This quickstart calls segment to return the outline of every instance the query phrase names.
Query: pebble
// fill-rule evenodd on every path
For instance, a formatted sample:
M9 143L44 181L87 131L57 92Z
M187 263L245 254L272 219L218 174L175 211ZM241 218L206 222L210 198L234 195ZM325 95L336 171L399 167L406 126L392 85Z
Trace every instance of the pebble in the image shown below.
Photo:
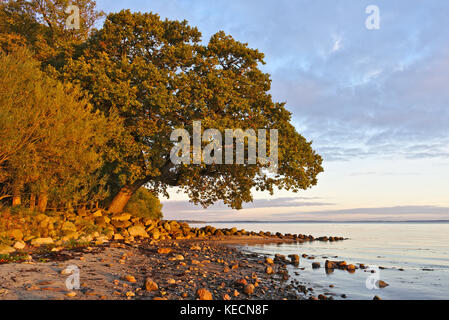
M145 289L148 291L154 291L158 290L158 286L157 283L152 280L153 279L147 278L145 282Z
M201 288L197 290L197 298L200 300L213 300L212 293L208 290L204 288Z
M132 283L136 283L137 282L134 276L128 275L126 275L125 278L125 280Z

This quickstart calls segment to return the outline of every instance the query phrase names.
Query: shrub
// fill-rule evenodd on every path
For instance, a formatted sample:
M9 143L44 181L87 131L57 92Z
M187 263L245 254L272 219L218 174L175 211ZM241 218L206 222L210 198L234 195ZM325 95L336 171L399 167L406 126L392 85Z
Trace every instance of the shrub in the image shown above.
M141 217L155 219L162 219L162 205L159 200L152 192L147 189L142 187L134 193L130 200L125 208L125 211L136 217Z

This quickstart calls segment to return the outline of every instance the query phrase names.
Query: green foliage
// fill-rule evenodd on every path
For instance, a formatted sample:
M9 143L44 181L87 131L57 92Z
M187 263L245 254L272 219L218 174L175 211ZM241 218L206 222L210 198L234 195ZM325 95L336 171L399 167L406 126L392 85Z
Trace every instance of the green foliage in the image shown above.
M193 202L206 207L220 200L234 208L241 208L243 202L251 202L253 190L274 192L275 188L297 191L309 188L317 183L317 176L322 170L322 159L312 148L311 143L297 132L291 122L291 115L282 103L274 102L270 94L271 78L260 70L264 54L222 32L215 33L208 42L202 42L201 33L185 21L163 20L154 13L132 13L128 10L109 14L101 30L95 30L94 25L103 13L96 11L94 0L0 0L0 64L0 189L11 194L45 193L53 207L104 200L124 189L128 195L145 184L156 194L166 194L169 187L177 187L185 191ZM176 128L184 128L191 132L195 120L201 120L203 129L273 129L279 129L279 166L277 175L261 175L268 165L174 165L169 158L173 144L169 136ZM69 2L80 7L81 25L80 30L65 30L65 21L68 16L64 11ZM25 44L33 53L22 49ZM143 197L135 203L145 203Z
M0 0L0 34L4 35L1 43L4 48L16 47L17 43L25 44L33 49L34 54L37 59L45 65L51 65L57 68L61 67L64 62L65 56L69 56L74 53L75 46L83 43L92 31L97 20L104 15L101 11L96 10L96 1L92 0ZM71 30L66 29L66 21L69 15L65 10L69 4L75 5L79 8L80 20L80 28Z
M26 187L29 191L37 193L47 193L54 205L69 200L76 202L88 200L91 186L90 178L101 168L103 163L101 147L106 143L114 125L98 112L93 112L86 96L73 84L59 82L40 71L39 64L26 49L21 48L11 54L0 54L0 116L0 184L12 190L22 191Z
M23 262L27 260L28 260L29 255L25 253L16 253L12 255L0 255L0 264L17 263Z
M134 193L124 210L134 216L139 217L155 219L162 219L162 205L159 200L152 192L147 189L142 187Z
M267 190L273 194L274 187L296 191L316 185L318 174L323 170L321 166L322 159L312 148L310 143L298 133L290 122L291 116L282 103L274 103L269 92L271 84L270 76L259 69L259 65L264 63L262 53L239 42L222 32L213 35L208 44L202 44L200 31L183 21L161 20L158 15L151 13L132 13L128 10L108 15L102 29L92 35L79 56L69 60L65 68L65 78L78 83L92 95L92 102L96 108L106 113L117 112L124 122L127 134L113 144L114 148L108 153L116 155L114 161L108 163L115 189L125 187L132 191L143 185L147 185L157 193L167 194L167 187L174 186L182 188L194 203L206 206L220 200L235 208L241 208L243 202L252 201L252 190ZM253 129L279 129L279 173L274 176L259 175L264 165L174 165L170 160L170 151L173 146L169 135L177 128L184 128L191 132L194 120L201 120L204 129L214 128L223 131L230 128Z

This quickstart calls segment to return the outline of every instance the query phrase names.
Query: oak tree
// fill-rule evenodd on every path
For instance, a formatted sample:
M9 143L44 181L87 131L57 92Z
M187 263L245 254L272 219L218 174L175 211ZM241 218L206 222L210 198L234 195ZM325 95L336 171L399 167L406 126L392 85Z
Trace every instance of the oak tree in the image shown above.
M311 143L297 132L291 122L291 114L286 109L284 103L274 102L269 92L271 84L270 76L259 69L265 57L262 53L222 32L215 33L205 45L197 28L189 26L186 21L163 20L155 13L135 13L125 10L107 16L103 28L93 33L79 54L75 54L67 63L64 70L65 79L75 82L90 93L93 106L106 114L117 113L123 121L127 133L114 142L109 152L112 157L107 165L113 178L109 181L117 191L109 208L111 212L121 212L134 192L144 185L157 193L167 194L167 187L176 186L185 191L194 203L207 206L220 200L234 208L241 208L243 202L252 201L252 190L267 190L272 194L275 187L295 191L309 188L317 183L317 175L322 171L321 158L312 148ZM276 174L264 174L263 170L267 165L246 163L242 165L175 165L170 159L170 152L174 145L169 136L176 128L184 128L191 132L193 121L202 121L203 129L214 128L220 130L239 128L244 129L279 129L279 166Z

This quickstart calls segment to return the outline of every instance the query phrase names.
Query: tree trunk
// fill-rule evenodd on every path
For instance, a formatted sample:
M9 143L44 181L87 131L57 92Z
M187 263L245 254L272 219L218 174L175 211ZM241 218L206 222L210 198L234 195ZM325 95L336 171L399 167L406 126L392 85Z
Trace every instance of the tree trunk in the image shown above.
M22 188L20 184L21 183L14 183L12 190L12 205L13 207L21 205L21 192Z
M31 193L30 198L30 203L29 207L31 211L34 211L36 206L36 195L35 193Z
M13 196L12 201L12 205L13 207L21 205L21 198L20 194L16 195L18 194L14 195Z
M38 201L38 208L39 212L44 213L46 210L48 200L48 196L46 192L43 192L39 194Z
M120 213L122 213L125 207L132 196L144 183L145 182L137 182L133 184L123 187L119 192L113 199L109 207L108 211L115 214Z

